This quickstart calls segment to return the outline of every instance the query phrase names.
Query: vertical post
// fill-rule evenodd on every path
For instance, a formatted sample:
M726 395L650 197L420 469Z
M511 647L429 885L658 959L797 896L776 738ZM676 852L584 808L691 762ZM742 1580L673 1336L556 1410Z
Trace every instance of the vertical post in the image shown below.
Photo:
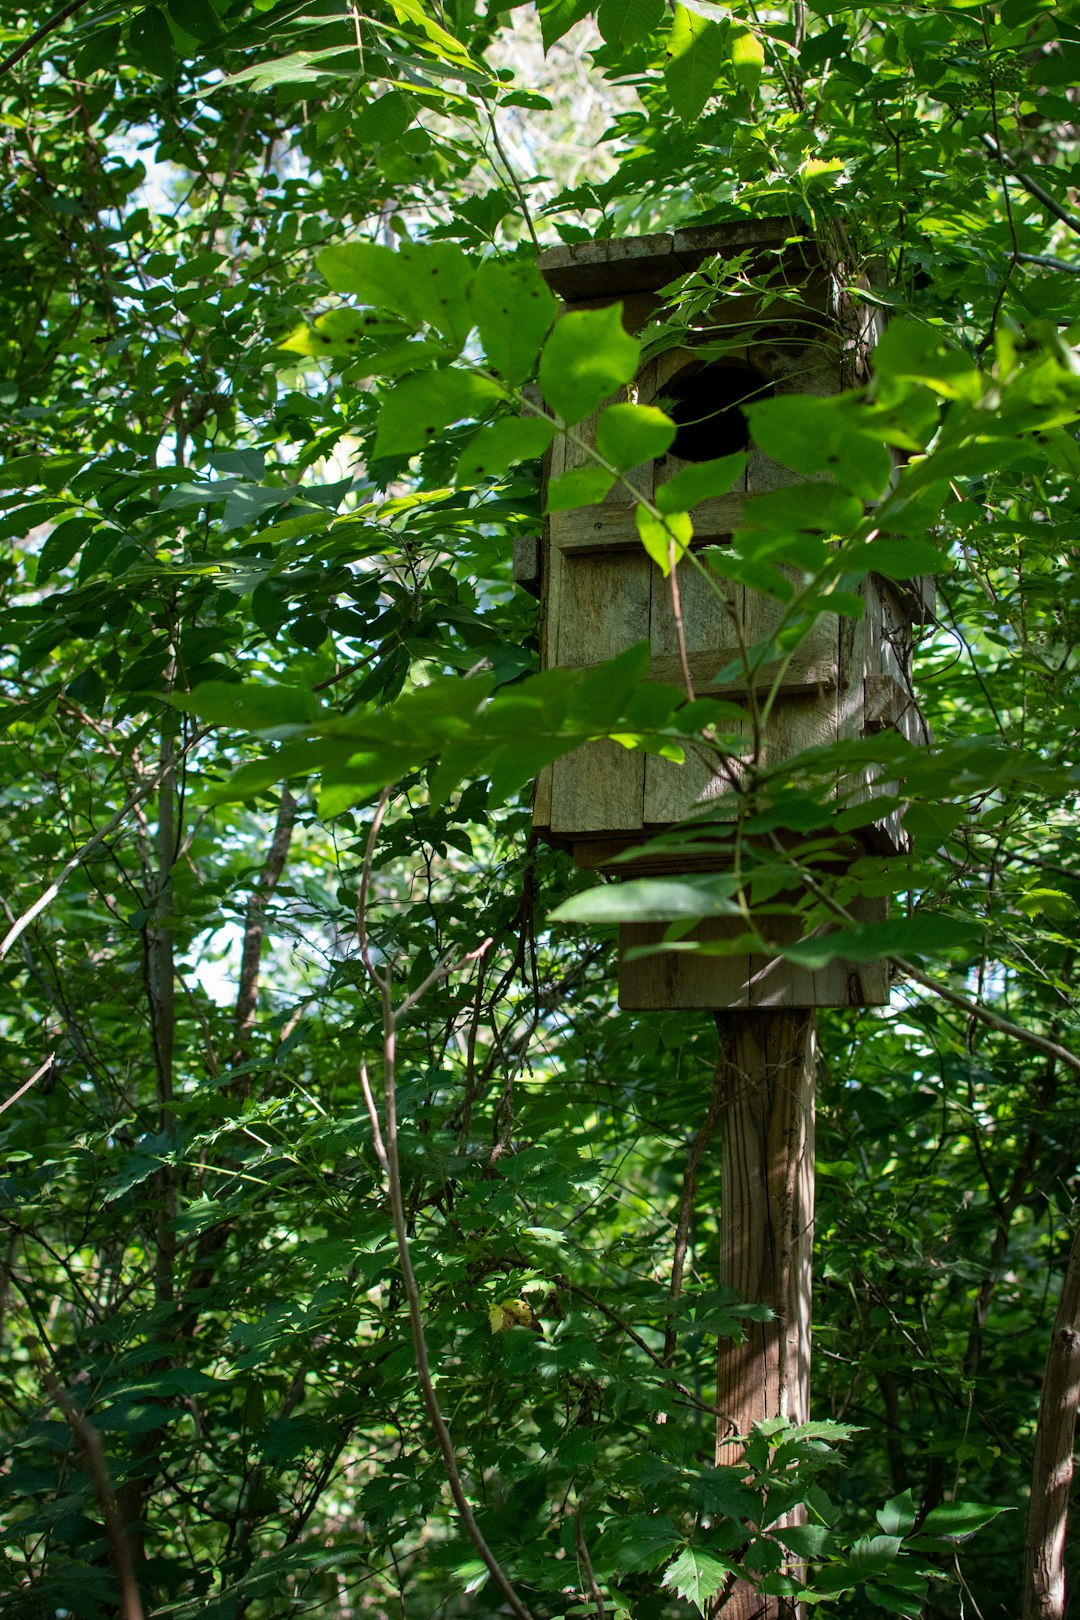
M768 1322L748 1322L743 1344L720 1340L717 1364L717 1406L743 1434L752 1423L783 1415L798 1424L809 1417L809 1393L814 1187L814 1093L815 1013L809 1009L779 1009L755 1013L718 1013L719 1061L727 1098L722 1117L722 1202L720 1280L746 1301L768 1305L774 1313ZM780 1620L797 1612L786 1599L762 1596L749 1584L738 1583L723 1605L723 1620ZM738 1460L742 1449L728 1438L731 1431L718 1419L716 1461L728 1464Z

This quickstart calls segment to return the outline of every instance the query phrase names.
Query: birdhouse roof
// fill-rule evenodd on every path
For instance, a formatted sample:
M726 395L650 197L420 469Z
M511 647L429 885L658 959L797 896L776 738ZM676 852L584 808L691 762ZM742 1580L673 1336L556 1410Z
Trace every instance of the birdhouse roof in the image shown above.
M699 267L710 256L733 257L748 250L781 250L789 243L791 259L803 264L821 265L820 249L796 221L785 217L739 220L636 237L587 240L551 248L540 254L539 265L551 289L569 303L655 290Z

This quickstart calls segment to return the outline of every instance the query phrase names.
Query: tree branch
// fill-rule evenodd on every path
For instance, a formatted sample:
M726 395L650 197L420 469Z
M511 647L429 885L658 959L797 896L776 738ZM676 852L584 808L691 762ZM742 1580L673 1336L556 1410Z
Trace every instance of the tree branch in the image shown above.
M385 1129L380 1118L364 1058L360 1062L361 1087L372 1127L374 1147L385 1178L407 1307L417 1375L423 1401L442 1456L451 1493L466 1532L516 1620L533 1619L483 1535L465 1491L452 1437L438 1399L430 1364L420 1292L412 1262L399 1161L396 1085L396 1027L426 989L454 968L451 963L437 969L395 1010L392 1001L392 977L390 971L378 972L372 963L366 917L376 841L389 803L390 789L384 789L378 801L366 847L357 906L357 920L362 960L370 979L379 991L382 1005ZM469 962L489 946L489 941L463 959Z
M55 1060L55 1053L50 1053L36 1071L25 1081L4 1101L0 1105L0 1115L4 1112L29 1090L49 1071Z
M1070 1249L1049 1348L1039 1408L1025 1546L1025 1570L1023 1586L1023 1620L1064 1620L1066 1609L1065 1553L1069 1500L1074 1471L1073 1451L1078 1401L1080 1397L1080 1230L1078 1226Z
M984 145L994 158L1017 179L1026 190L1034 197L1055 217L1075 233L1080 234L1080 219L1064 207L1032 176L1019 168L1017 161L1009 156L988 133L983 132L980 137Z
M103 1449L98 1431L75 1407L51 1370L43 1365L41 1376L53 1400L62 1413L74 1437L82 1449L95 1494L104 1518L110 1554L121 1593L123 1608L123 1620L144 1620L144 1611L120 1511L110 1483Z
M57 29L69 18L79 11L87 0L69 0L68 4L55 13L20 45L0 62L0 75L6 73L30 52L39 42Z
M298 802L284 784L270 849L250 895L246 911L240 974L235 1017L235 1042L232 1060L234 1066L245 1059L256 1012L261 955L264 939L267 904L282 875L288 855Z

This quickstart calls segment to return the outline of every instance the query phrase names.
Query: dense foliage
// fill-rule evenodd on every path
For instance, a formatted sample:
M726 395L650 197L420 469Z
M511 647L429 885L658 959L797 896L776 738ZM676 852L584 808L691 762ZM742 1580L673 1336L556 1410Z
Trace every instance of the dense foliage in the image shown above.
M2 29L2 581L0 1099L0 1381L4 1440L1 1612L16 1617L345 1615L584 1614L649 1620L703 1612L737 1566L782 1592L784 1548L810 1558L809 1590L825 1614L1016 1617L1040 1383L1079 1190L1080 1106L1075 1040L1077 507L1080 297L1076 13L1044 3L829 6L557 0L540 8L178 0L136 8L91 0L60 13L13 4ZM853 615L865 576L938 575L937 620L921 632L917 689L937 741L917 751L891 733L760 774L716 846L742 845L744 880L698 882L702 915L774 896L815 845L869 818L827 796L839 767L885 770L917 842L908 860L867 859L805 899L806 927L839 924L846 954L897 959L891 1008L821 1016L813 1426L756 1437L745 1469L712 1466L715 1336L740 1332L741 1305L716 1286L718 1154L703 1155L684 1287L671 1297L673 1234L692 1140L707 1112L717 1035L709 1017L617 1011L611 895L531 836L530 784L543 764L596 736L666 754L733 748L731 704L642 681L643 655L593 674L538 675L535 603L511 584L511 540L537 532L542 452L632 377L640 351L607 310L562 325L535 267L536 246L773 215L827 246L857 302L891 313L869 390L752 412L756 440L798 474L828 476L816 500L780 501L704 566L781 603L779 640L753 657L787 656L823 608ZM625 405L564 504L595 498L671 437L662 412ZM659 569L694 567L683 509L730 486L738 468L712 463L682 500L638 511L643 543ZM651 354L675 344L717 291L707 265L642 338ZM860 931L843 920L858 893L893 895L890 924ZM518 1599L507 1598L463 1525L460 1491ZM798 1500L810 1521L778 1537L761 1529ZM433 1398L449 1426L452 1467L431 1426Z

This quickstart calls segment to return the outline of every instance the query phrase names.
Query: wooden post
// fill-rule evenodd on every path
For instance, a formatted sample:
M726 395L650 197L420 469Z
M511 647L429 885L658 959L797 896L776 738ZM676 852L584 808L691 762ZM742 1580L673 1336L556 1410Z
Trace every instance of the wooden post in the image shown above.
M767 1304L775 1314L768 1322L747 1322L744 1344L721 1339L718 1351L716 1404L742 1435L752 1423L782 1415L796 1423L808 1420L814 1191L814 1096L815 1012L809 1008L766 1011L716 1014L720 1068L726 1079L727 1100L722 1117L722 1201L720 1281L748 1302ZM752 1585L739 1582L722 1603L723 1620L790 1620L800 1611L786 1599L760 1596ZM742 1449L728 1438L733 1429L718 1418L715 1460L722 1465L737 1461Z

